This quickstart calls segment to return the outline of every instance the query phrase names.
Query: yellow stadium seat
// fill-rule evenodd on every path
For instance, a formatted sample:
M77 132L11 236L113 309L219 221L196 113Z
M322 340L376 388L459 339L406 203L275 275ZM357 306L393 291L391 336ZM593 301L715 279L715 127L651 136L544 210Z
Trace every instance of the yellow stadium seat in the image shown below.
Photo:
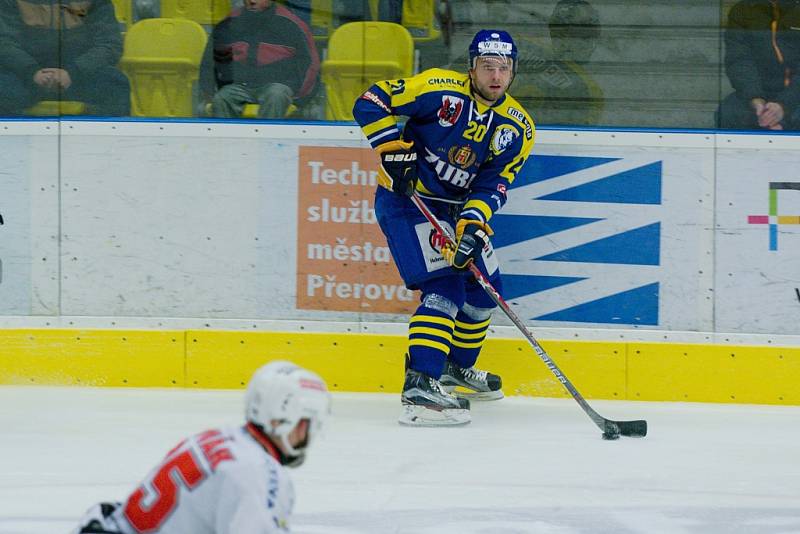
M225 18L231 11L231 0L161 0L161 16L165 18L178 18L191 20L199 24L209 26L214 25Z
M402 9L402 24L411 34L414 41L429 41L437 39L441 32L434 26L435 14L435 4L434 0L403 0Z
M410 34L403 26L389 22L368 21L347 23L341 26L334 31L328 44L328 57L322 64L322 79L326 89L326 118L330 120L353 120L352 108L356 98L368 87L376 81L410 76L413 72L414 62L414 44Z
M86 106L83 102L75 101L41 101L26 110L26 114L37 116L46 116L79 115L83 114L86 110Z
M242 117L252 119L258 118L258 115L260 107L258 104L246 104L242 111Z
M112 0L117 20L123 25L125 29L129 28L133 22L133 5L132 7L133 0Z
M132 116L161 117L189 117L194 115L193 104L193 87L199 76L199 67L208 36L199 24L191 20L155 18L141 20L131 27L125 37L125 45L121 65L131 82Z

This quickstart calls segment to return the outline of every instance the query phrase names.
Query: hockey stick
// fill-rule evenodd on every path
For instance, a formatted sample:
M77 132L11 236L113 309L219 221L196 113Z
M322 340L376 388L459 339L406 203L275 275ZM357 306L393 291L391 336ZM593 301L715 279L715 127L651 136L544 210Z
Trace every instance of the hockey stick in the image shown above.
M603 439L613 440L618 439L620 435L634 437L644 437L647 433L647 424L646 420L616 421L604 418L593 409L551 358L547 354L531 333L498 292L475 264L475 262L470 262L469 269L477 281L492 299L526 338L536 353L554 375L602 432ZM435 230L445 238L450 246L454 246L453 236L443 228L440 222L415 192L410 198L425 217L433 226Z

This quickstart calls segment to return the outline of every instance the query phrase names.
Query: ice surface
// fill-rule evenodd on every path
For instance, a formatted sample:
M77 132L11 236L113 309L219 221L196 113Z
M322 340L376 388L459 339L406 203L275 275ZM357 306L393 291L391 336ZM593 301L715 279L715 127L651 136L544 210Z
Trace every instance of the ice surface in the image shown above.
M304 466L292 472L298 495L292 531L298 534L434 533L438 534L585 533L800 533L800 407L613 402L592 401L592 406L608 419L648 419L648 438L602 441L600 432L572 400L509 398L493 403L473 404L473 424L460 428L411 428L398 426L399 401L396 395L335 394L332 420ZM219 425L240 423L243 391L223 391L0 387L0 534L67 534L84 510L99 500L122 500L171 447L187 435Z

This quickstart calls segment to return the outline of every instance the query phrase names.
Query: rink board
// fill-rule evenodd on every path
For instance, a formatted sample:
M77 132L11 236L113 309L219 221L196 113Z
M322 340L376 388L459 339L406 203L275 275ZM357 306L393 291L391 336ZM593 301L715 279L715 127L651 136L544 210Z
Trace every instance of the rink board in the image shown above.
M270 359L288 359L318 371L334 391L399 393L402 385L405 336L396 335L329 333L202 331L22 329L0 331L0 385L76 385L126 387L179 387L225 389L243 388L255 369ZM542 347L586 398L609 399L799 405L800 401L800 348L757 346L629 342L542 340ZM489 338L481 357L481 365L503 376L506 395L541 397L567 397L567 393L524 339Z
M400 391L405 340L402 332L417 296L402 287L374 217L375 157L355 125L331 125L77 120L8 122L0 133L0 215L0 344L0 384L75 384L100 386L242 388L253 369L268 358L286 357L320 370L335 391ZM504 296L578 388L589 398L798 404L799 359L797 346L800 260L800 161L796 137L699 132L545 130L538 132L535 152L511 187L508 204L492 221L504 275ZM563 397L566 393L524 341L491 334L480 363L503 375L508 394ZM513 331L508 320L497 312L492 323ZM373 324L395 325L397 329L369 334ZM303 332L284 333L294 321Z
M0 226L0 316L183 318L381 322L404 323L417 298L402 286L375 218L373 202L377 161L357 126L345 125L72 120L7 122L0 131L0 212L6 222ZM800 335L794 316L800 308L797 274L800 270L800 199L798 137L699 132L538 130L534 152L509 189L509 201L492 220L495 247L502 266L506 297L523 321L537 327ZM495 324L511 324L498 315Z

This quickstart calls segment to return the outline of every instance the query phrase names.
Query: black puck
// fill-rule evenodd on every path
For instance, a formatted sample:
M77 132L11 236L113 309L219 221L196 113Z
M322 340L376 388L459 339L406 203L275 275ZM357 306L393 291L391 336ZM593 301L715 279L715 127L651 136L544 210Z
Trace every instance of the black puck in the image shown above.
M615 440L619 439L620 435L619 433L604 432L601 437L605 440Z

